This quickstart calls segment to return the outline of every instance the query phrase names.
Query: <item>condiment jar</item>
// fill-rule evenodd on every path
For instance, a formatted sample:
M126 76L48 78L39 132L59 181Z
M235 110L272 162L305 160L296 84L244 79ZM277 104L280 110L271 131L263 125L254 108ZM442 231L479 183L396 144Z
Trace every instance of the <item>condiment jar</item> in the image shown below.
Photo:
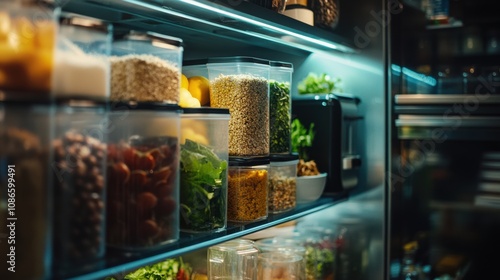
M183 48L181 39L153 32L146 32L131 30L123 35L121 34L115 34L112 47L111 70L111 100L129 101L132 100L142 102L164 102L177 104L180 100L181 75Z
M285 280L304 279L302 275L303 270L302 261L302 257L294 253L289 252L285 251L276 251L270 252L260 253L258 257L258 280Z
M270 137L269 146L271 154L280 153L285 153L287 154L291 152L291 114L292 102L291 91L293 67L292 63L277 61L270 61L271 66L269 83L270 93L269 104L270 114L269 112Z
M310 7L312 3L308 3L308 0L291 0L287 0L285 11L282 13L287 16L295 19L309 25L313 26L314 24L314 13Z
M53 65L57 25L53 8L46 7L36 1L28 1L2 0L0 6L0 89L10 96L26 98L36 97L34 98L46 97L50 94L53 70Z
M237 222L250 222L265 219L268 215L268 183L269 157L255 157L251 158L231 157L229 159L228 186L228 204L227 217L228 221Z
M57 98L64 97L88 99L89 98L98 98L104 100L108 99L110 94L110 68L109 57L111 49L112 31L112 25L98 19L69 13L63 13L60 17L60 23L57 41L57 49L55 59L53 82L53 93Z
M269 180L269 188L268 203L269 213L281 213L295 208L296 204L296 181L298 158L298 154L271 154L270 157Z
M107 191L107 241L108 245L128 253L157 248L165 244L177 241L179 237L179 161L180 107L174 104L156 103L131 103L115 103L110 109L108 126L110 130L108 138Z
M235 239L213 246L209 247L207 254L208 262L208 279L220 279L243 280L257 280L257 265L259 252L253 241L245 239Z

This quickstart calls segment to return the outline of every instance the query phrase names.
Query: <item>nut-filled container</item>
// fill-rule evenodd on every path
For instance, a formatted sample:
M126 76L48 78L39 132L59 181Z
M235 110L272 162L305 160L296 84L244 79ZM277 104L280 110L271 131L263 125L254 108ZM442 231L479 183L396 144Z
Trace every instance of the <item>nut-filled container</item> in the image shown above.
M9 279L21 280L26 279L51 279L51 222L52 202L51 198L50 141L51 119L53 115L53 108L49 102L26 102L0 101L0 160L2 168L0 175L0 218L2 222L2 232L5 236L0 243L0 260L5 270L2 275L10 274ZM8 272L8 268L14 269L15 273ZM14 240L14 244L8 240ZM6 238L10 236L15 238Z
M267 218L268 214L268 187L269 157L254 157L250 158L234 157L229 157L228 187L228 200L227 220L233 222L251 222L261 220Z
M180 109L177 105L161 103L116 103L110 108L109 123L112 128L108 136L107 191L107 242L109 246L129 252L151 249L177 240L179 236L179 159Z
M207 256L208 262L208 279L220 279L257 280L257 264L259 251L252 240L244 239L234 239L208 248Z
M298 154L271 154L270 157L269 180L269 186L268 205L270 213L281 213L295 208L296 204L296 181L298 158Z
M258 58L236 56L238 57L228 57L210 58L207 64L211 90L210 93L210 107L229 108L231 116L229 124L229 156L265 156L269 155L269 84L268 84L270 69L269 61Z
M94 99L98 98L104 100L108 99L110 94L110 68L109 57L111 49L112 31L112 25L104 21L97 19L69 13L62 13L59 18L59 26L57 38L57 48L55 58L53 81L53 94L58 98L70 98Z
M111 69L111 99L123 101L155 102L178 103L179 101L183 48L181 39L161 34L151 32L133 31L133 30L124 34L115 34L112 46Z
M5 91L6 95L19 96L25 96L46 97L50 95L53 71L53 64L55 49L55 40L57 27L57 23L53 9L45 7L38 2L32 1L10 1L0 1L0 90Z
M271 154L279 153L283 153L287 154L291 152L291 115L292 101L291 90L293 67L292 63L277 61L271 61L270 77L269 81L270 93L270 101L269 105L270 111L269 115L270 135L270 140L269 145Z
M204 107L202 108L184 108L181 117L180 168L180 230L188 232L205 232L224 230L227 224L227 184L228 162L228 124L230 117L228 109Z
M54 135L51 142L52 162L50 166L53 178L54 210L53 248L54 256L54 270L57 277L64 277L86 267L99 265L99 261L104 257L105 249L106 162L106 150L107 134L101 124L107 123L107 107L106 103L93 100L65 100L59 99L55 105L54 130Z

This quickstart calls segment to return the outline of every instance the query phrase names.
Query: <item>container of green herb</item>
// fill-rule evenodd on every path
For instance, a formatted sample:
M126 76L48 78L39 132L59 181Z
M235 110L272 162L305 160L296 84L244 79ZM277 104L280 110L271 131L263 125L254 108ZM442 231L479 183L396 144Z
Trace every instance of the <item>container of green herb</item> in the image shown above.
M269 85L270 97L270 102L269 107L270 111L269 115L270 135L270 139L269 146L271 154L286 154L291 152L291 140L290 136L291 130L291 104L292 100L291 95L291 85L292 81L293 65L290 63L278 61L271 61L270 63L271 67Z

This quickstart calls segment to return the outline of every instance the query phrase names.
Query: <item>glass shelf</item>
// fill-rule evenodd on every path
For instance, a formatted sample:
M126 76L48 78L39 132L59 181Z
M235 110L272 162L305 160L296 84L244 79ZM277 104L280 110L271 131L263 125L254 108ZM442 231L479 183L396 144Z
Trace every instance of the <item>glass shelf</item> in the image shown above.
M137 28L145 28L159 32L164 32L169 35L188 39L197 37L208 42L216 44L216 37L239 41L244 43L265 46L276 44L284 48L289 48L312 52L316 50L335 51L346 53L353 53L358 52L350 41L331 31L308 25L302 22L249 2L243 1L220 0L216 1L198 0L175 0L151 1L129 0L69 0L62 9L70 12L74 12Z
M125 271L136 269L140 267L158 262L187 253L208 247L226 241L237 238L299 218L327 208L347 200L347 196L343 194L336 195L324 196L316 201L304 204L298 204L296 208L287 212L274 215L270 214L267 219L261 221L244 224L228 224L227 229L216 233L203 233L195 234L181 233L179 241L165 245L160 248L138 254L127 256L116 251L108 250L106 259L94 267L88 267L76 272L72 275L65 276L65 279L80 280L103 279L108 276Z

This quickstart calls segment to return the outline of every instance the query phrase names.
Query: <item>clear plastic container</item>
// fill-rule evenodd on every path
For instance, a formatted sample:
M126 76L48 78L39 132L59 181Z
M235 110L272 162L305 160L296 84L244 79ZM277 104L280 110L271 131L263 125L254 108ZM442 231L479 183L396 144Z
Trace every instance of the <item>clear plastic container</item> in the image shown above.
M55 59L53 82L53 93L56 97L89 98L100 98L105 100L109 98L110 92L110 68L109 57L111 49L112 31L112 25L103 21L97 19L74 14L63 13L60 18L60 22L57 40L57 49Z
M270 132L270 140L269 145L271 154L280 153L291 153L291 116L292 100L291 91L293 67L291 63L276 61L271 61L271 65L269 85L270 89L270 102L269 106L270 110L269 118Z
M181 72L182 66L183 48L181 39L151 32L131 31L125 35L116 35L112 46L111 69L111 99L123 101L157 102L178 103L180 99Z
M52 160L51 169L53 173L54 192L54 227L53 231L54 241L53 245L55 274L59 277L63 277L85 267L98 265L105 253L106 160L106 138L107 134L102 131L101 124L107 122L107 109L104 103L98 103L90 101L69 101L60 100L57 105L54 119L55 135L51 142Z
M279 154L274 155L270 155L269 182L269 188L268 203L269 213L281 213L295 208L296 204L296 181L298 158L298 154L291 154L287 155Z
M109 246L131 252L153 248L178 240L179 236L179 168L180 109L177 105L158 103L117 103L110 109L108 145L107 184L107 242Z
M212 108L184 108L181 117L180 196L180 230L188 232L200 232L217 231L225 229L227 224L227 184L228 162L228 124L230 116L228 109Z
M211 89L210 94L210 106L220 108L229 108L231 115L231 119L229 123L229 156L265 156L269 155L269 86L270 62L266 60L250 57L227 57L225 58L210 58L207 64Z
M200 76L204 77L208 79L209 77L208 73L208 69L207 62L208 64L208 59L198 59L196 60L186 60L183 62L182 73L188 78L195 76Z
M209 247L207 254L208 262L208 279L247 280L257 280L257 265L259 252L253 241L245 239L236 239L223 243Z
M0 175L0 214L3 237L0 243L2 270L3 279L21 280L28 279L51 279L52 250L51 223L52 202L51 197L50 142L51 120L54 108L47 102L24 102L2 101L0 105L0 160L2 168Z
M268 185L269 157L242 158L240 157L229 157L228 187L228 210L227 217L228 221L237 222L249 222L261 220L267 218L268 214Z
M42 96L46 97L50 95L53 70L53 64L55 48L55 41L57 26L53 9L50 9L34 1L19 1L9 0L0 2L0 90L5 91L6 94L18 97L38 97ZM31 36L23 36L28 33Z
M285 251L276 251L270 252L260 253L258 257L258 280L278 280L282 279L293 280L303 279L302 275L303 267L302 257L294 253L289 252Z
M300 271L298 273L299 279L306 279L306 267L307 263L306 262L307 252L305 247L301 245L298 241L290 239L286 239L278 237L271 238L267 238L256 241L256 247L262 252L279 252L291 254L294 254L300 257L301 259Z

